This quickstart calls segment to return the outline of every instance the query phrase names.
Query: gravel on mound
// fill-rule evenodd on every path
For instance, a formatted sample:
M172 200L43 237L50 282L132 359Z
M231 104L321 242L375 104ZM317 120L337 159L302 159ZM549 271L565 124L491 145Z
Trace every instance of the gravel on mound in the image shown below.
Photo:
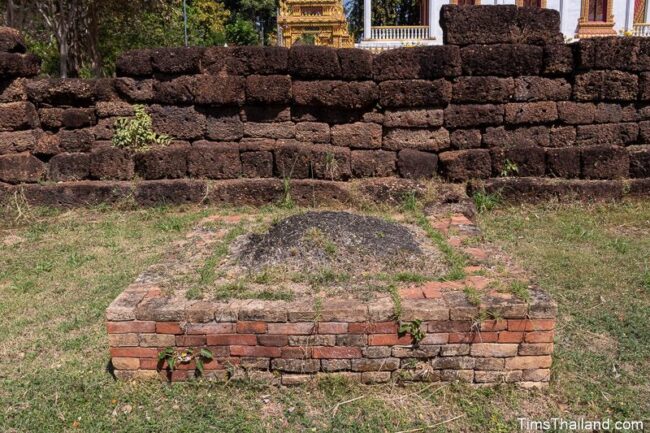
M446 267L439 251L434 247L423 231L416 227L390 222L380 218L339 211L312 211L291 216L272 225L267 233L246 235L233 245L233 254L239 265L250 270L260 270L266 267L281 267L290 271L308 272L325 268L329 269L359 273L380 273L419 272L429 274L443 272Z

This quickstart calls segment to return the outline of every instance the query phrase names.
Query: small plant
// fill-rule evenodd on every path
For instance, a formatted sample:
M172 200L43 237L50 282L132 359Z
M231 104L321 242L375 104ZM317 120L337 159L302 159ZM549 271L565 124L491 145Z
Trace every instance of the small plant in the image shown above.
M489 194L484 192L478 191L472 197L478 212L480 213L493 210L500 202L500 197L496 194Z
M518 168L517 164L512 161L508 159L504 160L504 165L500 173L501 177L507 177L518 173Z
M419 205L417 197L415 192L413 191L404 194L402 205L404 211L414 213L418 211Z
M333 153L327 152L329 153L326 153L325 161L326 165L326 172L332 182L334 180L338 171L338 162Z
M175 371L177 364L189 364L193 359L195 363L197 375L202 375L204 372L204 363L213 359L213 353L208 349L204 349L196 350L191 348L180 350L178 350L172 347L168 347L158 353L158 369L160 370L162 366L166 361L167 367L170 371Z
M510 292L522 300L527 301L530 299L530 295L529 290L527 284L521 281L513 281L510 286Z
M481 297L479 292L476 288L469 286L465 286L463 290L468 302L472 305L475 306L479 306L481 302Z
M283 177L283 194L281 199L278 205L278 207L286 209L294 209L295 205L291 195L291 177Z
M135 114L133 118L118 118L115 123L115 131L112 142L115 147L130 150L134 152L144 152L150 149L151 145L156 145L163 146L170 143L171 138L164 134L158 134L153 130L152 119L146 111L144 105L134 105L134 110Z
M422 322L419 318L409 322L401 322L398 331L398 335L402 336L408 333L412 336L413 343L416 345L425 338L425 334L421 327Z

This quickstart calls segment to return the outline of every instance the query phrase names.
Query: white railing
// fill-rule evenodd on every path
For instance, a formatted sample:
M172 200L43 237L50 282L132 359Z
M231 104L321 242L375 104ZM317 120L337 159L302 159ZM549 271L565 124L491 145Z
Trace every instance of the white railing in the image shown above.
M398 40L402 41L407 40L416 40L429 39L429 26L373 26L371 29L371 40Z
M633 25L633 36L635 36L650 37L650 23L638 23Z

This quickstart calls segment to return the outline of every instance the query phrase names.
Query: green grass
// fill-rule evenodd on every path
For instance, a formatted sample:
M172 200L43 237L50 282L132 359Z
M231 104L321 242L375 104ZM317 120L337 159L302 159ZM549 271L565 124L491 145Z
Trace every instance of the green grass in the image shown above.
M650 412L650 251L650 201L612 205L586 205L499 207L481 214L478 221L488 239L500 246L533 275L533 281L551 292L559 303L560 317L551 387L547 392L523 391L507 385L492 389L472 389L459 385L384 385L367 387L332 378L298 388L276 388L252 381L223 384L203 381L181 384L115 382L105 370L109 359L104 322L105 307L147 266L158 261L171 242L178 239L208 211L200 208L164 208L134 211L33 209L31 217L14 222L14 215L0 215L0 432L149 432L153 431L280 432L393 432L422 427L460 416L457 420L424 432L518 432L517 416L542 419L551 417L601 419L648 419Z

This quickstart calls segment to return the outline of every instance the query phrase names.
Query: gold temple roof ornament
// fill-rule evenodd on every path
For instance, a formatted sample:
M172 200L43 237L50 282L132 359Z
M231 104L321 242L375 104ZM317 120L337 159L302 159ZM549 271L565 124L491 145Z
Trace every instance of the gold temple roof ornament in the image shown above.
M354 47L354 42L348 31L348 25L342 0L281 0L278 15L278 41L279 45L288 47L300 41L306 44L310 44L337 47L335 48Z

